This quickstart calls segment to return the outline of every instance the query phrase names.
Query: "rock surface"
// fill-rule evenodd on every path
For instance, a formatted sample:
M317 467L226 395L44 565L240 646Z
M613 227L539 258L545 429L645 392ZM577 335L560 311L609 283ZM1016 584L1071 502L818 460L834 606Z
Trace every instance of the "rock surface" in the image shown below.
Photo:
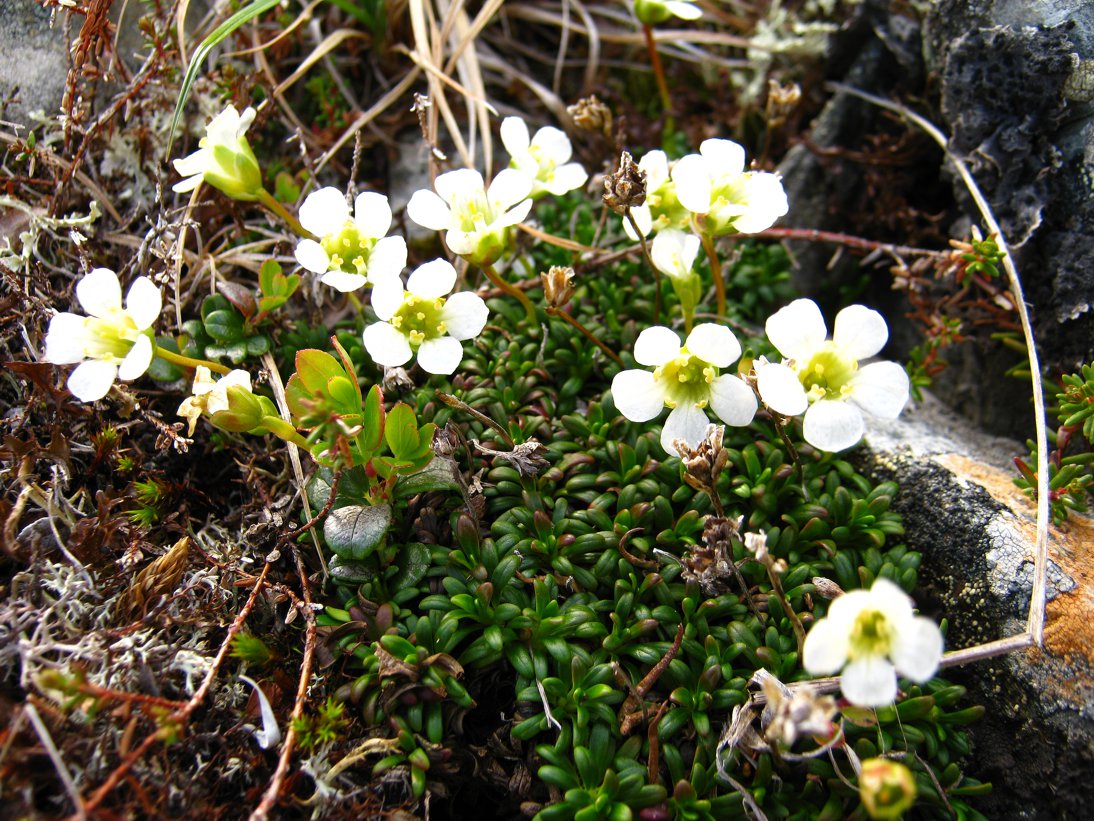
M950 150L969 165L1011 244L1032 313L1044 366L1070 373L1094 357L1094 203L1094 11L1094 1L937 0L921 22L901 4L865 3L842 36L833 41L828 77L885 98L903 101L951 135ZM849 224L860 226L855 232L879 240L944 247L945 238L966 236L971 224L983 224L965 189L940 152L923 147L909 182L895 151L886 176L846 151L871 153L871 139L894 132L889 113L836 93L812 125L811 143L794 147L781 165L792 207L785 225L846 231ZM984 333L978 342L951 347L945 355L951 366L933 385L939 397L987 430L1021 438L1029 435L1028 426L1012 412L1024 387L1004 375L1018 357ZM809 247L799 242L794 248L801 265L795 283L818 298L836 298L838 285L850 284L851 268L842 265L830 271L831 246ZM902 297L891 293L882 265L863 298L895 317L906 311ZM902 236L886 225L904 206L934 221L926 224L909 216ZM893 355L902 358L917 341L909 329L896 329ZM909 140L919 136L908 126Z
M902 488L893 507L904 515L908 546L923 552L920 603L925 612L949 619L948 647L957 649L1024 632L1031 594L1036 513L1032 502L1013 485L1009 460L1025 451L1018 442L984 435L928 394L921 406L905 413L898 422L872 424L860 467L872 478L897 480ZM1064 527L1051 529L1045 645L947 671L944 675L970 688L970 702L986 705L986 718L971 727L975 751L970 773L995 785L994 793L975 805L990 818L1054 819L1086 817L1094 789L1094 667L1094 520L1073 516Z
M38 110L51 117L59 112L64 92L68 65L67 51L60 16L54 26L50 26L51 12L34 0L5 0L0 19L0 120L32 128L34 123L32 115Z

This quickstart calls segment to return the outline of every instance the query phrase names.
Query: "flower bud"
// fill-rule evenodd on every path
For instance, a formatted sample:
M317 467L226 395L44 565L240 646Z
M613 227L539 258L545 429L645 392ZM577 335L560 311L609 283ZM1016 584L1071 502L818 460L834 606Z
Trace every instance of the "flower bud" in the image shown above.
M898 819L913 805L917 791L914 776L908 767L898 762L882 758L874 758L863 761L859 781L860 798L868 814L874 819Z
M187 157L174 160L175 169L186 178L172 186L176 192L192 191L203 180L235 200L255 201L263 188L261 169L245 135L256 115L254 108L246 108L241 116L233 106L229 106L208 124L205 137L200 140L198 150Z

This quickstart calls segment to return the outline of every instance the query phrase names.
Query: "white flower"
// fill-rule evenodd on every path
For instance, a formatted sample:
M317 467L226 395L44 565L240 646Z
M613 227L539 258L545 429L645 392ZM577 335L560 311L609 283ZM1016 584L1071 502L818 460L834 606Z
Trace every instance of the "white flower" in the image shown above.
M685 20L698 20L702 15L701 9L693 3L680 0L635 0L635 13L639 21L647 25L655 25L663 22L672 16Z
M572 147L569 139L562 130L552 127L542 127L530 140L527 125L520 117L507 117L501 122L500 135L504 146L511 157L511 166L532 178L533 182L531 194L533 198L546 193L559 196L585 185L588 175L578 162L569 162L572 155Z
M943 640L938 627L930 619L914 615L911 600L897 585L885 579L877 579L870 590L851 591L835 599L829 607L827 616L814 624L805 641L803 651L803 666L812 675L831 675L842 670L841 687L844 696L854 704L865 707L879 707L893 703L897 694L896 673L902 675L917 683L924 683L933 677L942 656Z
M176 170L185 178L172 187L175 192L185 192L193 190L203 180L234 199L246 201L255 200L262 189L261 170L245 135L256 114L255 109L247 107L241 115L230 105L207 125L207 135L199 141L199 149L188 156L173 161Z
M71 313L59 313L51 319L46 339L45 360L55 364L81 363L68 378L68 388L82 402L92 402L105 396L116 378L132 380L143 374L150 365L154 350L150 328L159 316L162 305L161 291L146 276L135 279L127 295L124 310L122 306L121 288L117 275L109 269L97 268L81 279L76 288L77 299L89 316L85 317Z
M700 248L700 240L698 236L675 229L669 228L658 233L651 244L650 255L652 263L664 274L674 279L684 279L690 277Z
M198 419L204 414L210 416L228 411L231 406L227 390L234 386L250 393L252 389L250 376L247 371L236 369L214 381L209 367L202 365L196 368L194 381L192 387L192 395L184 400L177 411L178 415L188 420L189 426L188 435L192 435Z
M508 247L511 227L523 221L531 209L532 178L516 169L508 168L498 173L487 190L480 172L470 169L460 169L441 174L435 181L436 193L423 189L414 193L407 206L407 214L417 224L433 230L446 231L445 241L451 250L477 264L493 264Z
M388 366L400 366L409 361L416 350L418 365L431 374L451 374L463 358L462 341L473 338L481 332L487 320L488 310L482 299L474 293L462 292L443 298L452 290L457 278L456 270L447 260L437 259L419 266L409 277L405 291L400 277L387 278L376 285L371 296L372 306L381 321L368 326L364 332L364 344L369 354L377 363Z
M742 379L733 374L719 374L719 369L731 365L741 354L740 344L728 328L710 323L696 325L682 348L677 333L666 327L656 326L645 329L636 340L634 355L638 363L655 367L653 372L637 369L624 370L614 377L611 390L616 407L629 421L642 422L654 419L666 405L672 409L663 427L660 442L667 454L674 455L673 440L682 439L694 450L705 437L709 423L705 410L708 405L724 423L734 426L745 426L751 422L757 407L755 394Z
M300 207L299 218L302 226L320 240L303 239L295 249L295 258L307 270L321 274L320 281L342 292L354 291L369 283L374 285L383 278L397 276L406 265L407 249L405 240L399 236L386 236L393 219L387 196L373 192L363 192L356 197L352 216L342 192L332 187L325 187L309 194Z
M680 203L695 215L704 232L717 236L731 232L752 233L765 230L788 211L787 197L777 174L745 171L745 151L738 143L722 139L707 139L700 145L700 153L684 156L672 168L672 176Z
M759 393L765 404L778 413L791 416L805 412L803 435L810 444L825 451L836 452L858 443L864 432L863 412L883 418L896 418L909 397L909 378L900 364L885 361L859 366L859 360L876 355L888 339L888 330L884 318L877 312L860 305L849 306L837 314L833 339L826 340L827 330L819 308L812 300L799 299L782 308L767 320L766 331L771 343L787 358L781 365L758 360L755 365Z

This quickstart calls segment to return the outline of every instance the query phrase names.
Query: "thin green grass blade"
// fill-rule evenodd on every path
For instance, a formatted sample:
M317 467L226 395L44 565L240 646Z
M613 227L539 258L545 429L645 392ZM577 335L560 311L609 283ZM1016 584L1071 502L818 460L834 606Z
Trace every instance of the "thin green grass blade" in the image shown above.
M179 91L179 97L175 107L169 133L167 153L169 156L175 133L194 82L206 58L211 50L240 27L277 5L280 0L253 0L250 4L234 13L203 40L192 56Z

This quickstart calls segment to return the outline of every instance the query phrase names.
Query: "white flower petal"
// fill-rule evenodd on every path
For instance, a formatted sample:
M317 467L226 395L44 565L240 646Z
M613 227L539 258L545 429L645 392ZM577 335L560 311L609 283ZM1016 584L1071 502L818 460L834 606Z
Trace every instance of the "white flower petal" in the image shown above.
M711 385L710 406L717 416L728 425L742 427L751 423L757 409L757 400L754 392L738 375L724 374L714 379Z
M514 168L506 168L499 172L491 183L487 193L488 200L499 210L506 210L529 197L532 191L533 181L526 173Z
M430 373L445 375L453 373L463 359L463 348L460 341L450 336L444 336L437 338L426 340L420 345L417 355L417 362L422 369Z
M743 146L731 140L715 138L711 138L703 141L700 146L700 155L709 163L708 168L712 170L715 177L722 177L734 178L744 173L746 156Z
M248 106L239 117L235 134L236 140L241 139L254 121L257 115L256 109L250 106Z
M652 228L652 215L648 205L644 204L630 209L630 213L638 227L643 237L648 236ZM631 224L631 220L623 216L622 221L624 230L627 235L632 241L637 242L639 237Z
M830 675L839 671L847 661L850 636L848 630L825 617L814 624L807 635L803 647L802 663L806 671L813 675Z
M172 185L172 190L177 193L184 193L192 191L203 181L203 175L199 173L182 180Z
M366 327L363 334L363 341L367 351L374 361L381 365L394 366L402 365L409 361L413 355L408 339L388 322L377 322Z
M754 172L746 175L744 197L746 201L746 209L733 223L733 228L742 233L755 233L771 227L779 217L783 216L789 211L789 205L785 190L778 175L764 172Z
M311 239L303 239L297 244L294 255L299 264L309 271L322 274L326 272L330 265L330 258L326 251L319 242Z
M659 366L679 355L681 347L679 338L675 332L664 326L651 326L640 333L635 343L634 354L635 360L642 365L651 366Z
M69 377L67 384L69 389L77 399L83 402L92 402L102 398L108 393L117 375L117 366L113 362L101 360L88 360L77 367Z
M367 284L366 276L354 273L350 273L340 270L332 270L323 274L320 278L320 282L340 292L345 293L355 291Z
M443 173L436 178L434 186L437 193L447 204L463 200L471 193L485 190L485 184L482 176L477 170L464 168Z
M372 307L379 319L385 321L390 319L404 302L404 288L400 277L389 277L375 283L370 296L370 302Z
M567 163L556 168L551 178L545 185L546 190L554 196L561 196L585 185L589 175L579 163Z
M520 117L512 116L504 118L500 126L500 137L504 147L511 157L527 154L530 144L529 132L525 122Z
M775 412L785 416L795 416L804 412L808 407L808 400L805 390L794 371L785 365L774 363L762 363L757 361L754 365L757 376L757 386L761 397L765 405Z
M341 231L350 216L350 210L342 191L333 187L324 187L309 194L300 207L298 217L301 224L306 230L320 238Z
M392 213L387 196L376 192L362 192L354 200L354 222L361 234L367 238L376 239L385 236L390 228L392 220Z
M798 360L807 360L826 339L827 331L823 317L817 304L809 299L798 299L783 307L769 318L765 325L766 334L774 346L786 357Z
M679 159L672 169L671 176L676 186L676 194L682 206L693 213L704 214L710 210L711 202L712 184L705 159L697 154L691 154Z
M846 592L833 600L829 607L826 618L835 628L849 636L854 623L862 611L866 609L877 609L875 601L870 591L858 589Z
M903 367L896 363L884 361L869 364L861 368L851 380L851 400L857 405L871 415L883 418L896 418L903 409L909 398L910 382L907 374Z
M674 441L678 439L685 441L689 447L694 448L705 439L710 422L705 412L701 409L692 404L684 403L673 409L666 420L660 440L662 448L671 456L677 456L678 452L673 445Z
M478 233L471 231L471 232L459 230L448 230L445 236L445 242L452 253L461 256L466 256L472 254L478 245Z
M926 617L916 617L897 632L890 655L899 673L917 683L924 683L931 679L937 670L943 651L943 638L937 625Z
M238 138L241 118L236 108L232 105L228 105L223 111L206 125L206 134L209 142L217 144L224 144L233 142ZM254 114L253 109L247 125L253 120Z
M664 5L672 15L680 19L687 20L695 20L702 17L702 10L693 3L682 0L668 0Z
M127 381L135 379L142 375L148 368L153 357L153 347L150 339L146 334L141 334L136 339L133 346L118 367L117 372L118 378Z
M729 328L713 323L702 323L695 326L684 343L687 350L701 359L719 368L727 367L741 356L741 347L737 339Z
M888 579L878 578L872 586L869 592L870 602L868 606L883 613L889 622L898 629L911 622L914 617L913 603L910 597L896 584Z
M496 220L491 227L496 230L521 223L526 219L532 207L533 203L531 199L526 199L516 205Z
M57 314L51 318L45 342L45 361L55 364L71 364L83 361L85 357L85 348L88 338L86 326L86 317L66 312Z
M460 292L453 295L446 300L441 313L441 319L446 325L448 334L458 340L466 340L476 337L481 332L487 321L489 311L484 301L478 295L471 292Z
M385 278L398 276L406 265L407 259L407 247L405 239L401 236L388 236L379 240L370 253L367 264L367 275L370 282L375 283Z
M662 386L657 383L651 372L637 369L630 369L619 372L613 379L611 390L613 400L620 413L629 420L635 422L646 422L656 417L664 407L665 392Z
M841 355L858 360L869 358L877 354L885 344L888 338L888 330L886 322L880 313L862 305L852 305L843 309L837 314L834 325L833 340Z
M420 298L431 299L443 296L450 293L455 284L457 277L457 273L453 265L445 259L439 258L423 264L414 270L409 276L406 287L408 292Z
M212 165L212 152L206 148L200 148L187 156L173 160L173 164L177 172L184 177L196 177L199 181L203 172ZM175 186L190 182L190 180L185 180Z
M141 276L134 280L126 296L126 311L130 316L139 330L144 330L152 326L159 317L162 309L162 295L160 290L149 278Z
M95 317L106 317L122 308L121 286L117 276L112 270L104 268L96 268L86 275L77 283L76 290L77 299L88 315Z
M445 200L432 191L422 189L415 192L407 204L406 209L407 216L414 222L423 227L438 231L448 229L453 222L451 211Z
M854 445L862 438L864 431L864 423L861 412L852 403L833 400L821 400L812 404L806 412L803 423L803 435L807 442L819 449L829 452L839 452Z
M895 700L897 693L897 685L895 671L892 664L886 659L876 656L868 656L854 660L843 669L840 685L843 695L853 704L864 707L880 707L892 704Z
M560 129L552 126L547 126L538 130L532 140L532 144L537 150L538 155L542 158L557 166L569 161L572 154L572 145L566 133Z
M653 150L646 153L638 163L638 168L646 173L647 192L657 191L670 177L668 158L666 153L662 150Z
M669 276L686 276L691 273L700 245L700 240L696 235L673 228L666 228L658 233L651 244L650 253L651 261L661 272Z

